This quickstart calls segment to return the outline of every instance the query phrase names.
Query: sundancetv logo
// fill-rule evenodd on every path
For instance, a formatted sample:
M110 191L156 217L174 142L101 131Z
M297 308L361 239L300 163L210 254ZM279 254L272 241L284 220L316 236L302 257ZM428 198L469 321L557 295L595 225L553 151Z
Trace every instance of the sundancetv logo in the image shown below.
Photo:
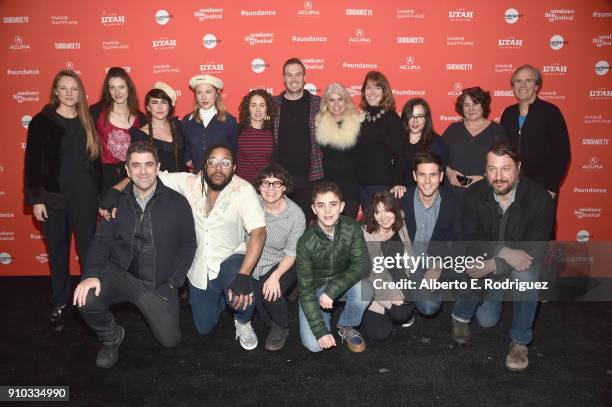
M494 90L493 95L495 97L514 97L514 94L512 90Z
M207 33L203 38L202 43L203 41L203 46L207 49L213 49L221 42L214 34L210 33Z
M582 141L582 145L594 146L609 145L609 138L583 138ZM597 117L601 119L601 116L586 116L589 117Z
M416 44L416 45L420 44L424 44L425 40L425 38L421 36L413 36L409 37L403 36L398 36L397 39L397 43L400 44Z
M80 42L58 42L54 43L55 50L78 50L82 47L81 46Z
M549 43L550 48L556 51L560 50L561 49L566 45L568 44L568 40L567 42L561 35L554 35L554 36L550 38Z
M371 9L357 8L346 8L345 11L345 15L348 16L358 16L369 17L373 16L373 10Z
M25 24L29 23L29 16L4 16L3 15L2 20L4 24Z
M504 15L504 19L506 23L510 24L514 24L518 22L519 18L523 18L523 15L519 13L519 11L513 8L510 8L505 11Z
M449 71L470 71L473 69L473 65L469 63L463 63L459 64L455 63L447 63L446 66L446 70Z
M595 65L595 72L597 75L604 76L608 73L609 69L609 65L608 61L604 60L599 60Z
M254 58L251 63L251 67L252 71L258 74L263 73L268 66L269 68L269 64L266 64L264 60L261 58Z
M156 12L154 18L155 22L160 25L164 25L168 24L171 18L173 17L167 10L161 9Z

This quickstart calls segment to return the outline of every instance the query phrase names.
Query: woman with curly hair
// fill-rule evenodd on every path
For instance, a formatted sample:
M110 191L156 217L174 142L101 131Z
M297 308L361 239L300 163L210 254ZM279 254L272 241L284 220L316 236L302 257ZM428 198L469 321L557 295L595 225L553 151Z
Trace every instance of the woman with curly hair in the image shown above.
M181 122L177 117L173 116L176 100L176 92L168 85L162 82L156 82L145 97L145 105L148 124L140 128L133 128L129 130L133 141L146 140L156 147L158 154L160 165L160 170L172 172L186 172L187 170L183 157L182 151L184 142L182 132Z
M251 91L244 97L239 106L239 121L240 133L238 137L237 148L237 153L236 174L249 182L254 183L257 174L259 170L271 163L274 151L274 141L272 127L274 120L273 116L274 112L272 96L266 91L262 89L256 89Z
M129 133L130 128L138 128L147 123L145 115L138 110L138 100L136 90L132 80L126 71L120 67L111 67L104 80L100 101L89 108L100 138L102 150L103 189L105 190L122 180L127 176L125 169L126 153L131 141Z

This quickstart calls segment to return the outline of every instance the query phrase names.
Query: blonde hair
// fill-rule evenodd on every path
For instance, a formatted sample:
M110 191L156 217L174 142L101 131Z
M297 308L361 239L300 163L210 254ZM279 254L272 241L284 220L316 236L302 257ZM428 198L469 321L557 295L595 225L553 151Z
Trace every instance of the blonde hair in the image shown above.
M332 94L336 94L340 95L344 99L346 108L344 115L358 115L359 113L355 106L349 93L344 86L336 82L333 82L328 85L323 94L321 98L320 107L320 114L323 115L328 113L328 107L329 99Z
M86 92L85 91L84 86L80 78L74 71L68 70L61 70L56 75L53 81L51 90L50 101L53 109L57 109L60 103L56 91L57 85L60 79L64 77L69 77L73 79L77 82L79 96L79 100L76 106L77 114L86 134L86 149L89 160L96 160L100 156L101 150L99 137L96 131L94 123L88 108Z
M216 118L221 122L226 122L226 112L227 112L221 93L221 91L214 86L210 85L215 90L217 95L215 101L215 107L217 111ZM199 111L200 107L198 103L196 94L197 90L197 85L194 89L194 94L195 102L194 107L189 117L192 118L198 123L202 123L199 115Z

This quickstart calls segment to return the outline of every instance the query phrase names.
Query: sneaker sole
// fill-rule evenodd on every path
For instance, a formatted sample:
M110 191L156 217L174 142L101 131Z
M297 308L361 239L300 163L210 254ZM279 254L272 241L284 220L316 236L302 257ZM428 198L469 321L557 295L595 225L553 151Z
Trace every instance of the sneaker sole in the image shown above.
M528 368L528 366L527 366L523 368L513 368L507 365L505 365L506 369L510 371L518 373L526 371Z
M256 348L258 344L258 342L255 343L252 347L246 346L243 342L239 340L240 338L241 337L236 337L235 340L238 340L242 348L246 350L252 350Z
M348 349L352 352L355 353L359 353L365 351L366 347L365 343L362 343L362 345L356 346L347 344Z

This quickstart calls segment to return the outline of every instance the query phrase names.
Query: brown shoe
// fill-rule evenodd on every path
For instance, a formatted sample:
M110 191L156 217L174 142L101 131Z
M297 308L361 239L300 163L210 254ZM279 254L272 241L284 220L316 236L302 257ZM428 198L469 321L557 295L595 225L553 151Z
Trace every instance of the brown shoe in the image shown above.
M509 349L508 353L506 357L505 366L508 370L515 372L522 372L526 370L528 366L528 350L526 345L511 343Z
M354 327L348 327L338 326L338 334L346 344L348 348L351 352L359 353L365 351L366 345L361 335Z
M468 323L460 321L456 319L451 316L452 324L452 337L456 344L460 345L464 345L470 342L471 337L469 325Z

